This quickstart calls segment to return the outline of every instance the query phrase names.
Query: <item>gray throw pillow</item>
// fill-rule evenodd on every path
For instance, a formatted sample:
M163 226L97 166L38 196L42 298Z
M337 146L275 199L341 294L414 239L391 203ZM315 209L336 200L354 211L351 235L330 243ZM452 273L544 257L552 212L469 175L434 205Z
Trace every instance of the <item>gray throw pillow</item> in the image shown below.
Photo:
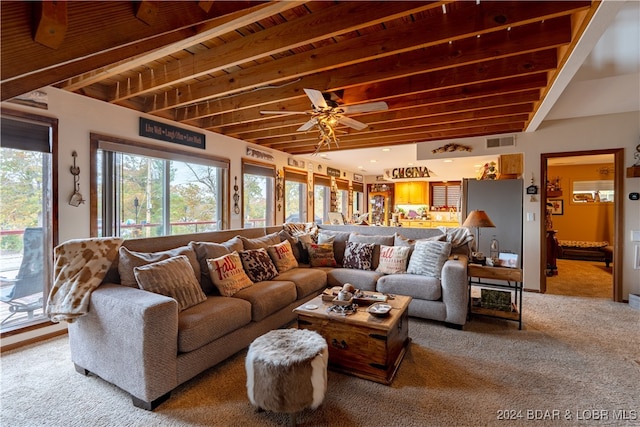
M448 258L451 251L451 243L442 241L418 240L415 245L414 250L409 261L407 273L412 274L424 275L441 279L441 271L444 264Z

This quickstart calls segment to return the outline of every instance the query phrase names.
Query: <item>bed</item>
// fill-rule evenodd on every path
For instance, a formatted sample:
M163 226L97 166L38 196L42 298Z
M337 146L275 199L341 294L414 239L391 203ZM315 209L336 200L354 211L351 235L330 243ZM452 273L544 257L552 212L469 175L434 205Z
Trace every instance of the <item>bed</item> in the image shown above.
M607 268L609 267L613 257L613 247L606 241L595 242L591 241L558 240L559 249L557 258L596 261L600 261L605 262Z

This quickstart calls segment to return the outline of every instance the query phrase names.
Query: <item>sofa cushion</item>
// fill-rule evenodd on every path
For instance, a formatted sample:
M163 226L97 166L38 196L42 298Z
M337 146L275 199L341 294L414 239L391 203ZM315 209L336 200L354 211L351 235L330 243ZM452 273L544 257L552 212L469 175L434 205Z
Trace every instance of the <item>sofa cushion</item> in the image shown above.
M372 270L372 261L374 249L374 243L358 243L349 241L347 242L343 261L343 267L364 270Z
M441 270L451 251L451 243L447 242L427 240L418 240L415 245L415 248L411 256L407 270L408 274L416 274L439 278L441 277Z
M341 232L329 230L322 230L322 233L326 236L334 236L333 247L335 259L338 265L342 265L344 254L346 247L346 242L349 240L350 232Z
M334 256L334 246L331 244L316 244L314 243L307 246L309 254L309 262L312 267L334 267L338 265Z
M345 268L336 268L328 271L327 274L327 286L331 287L336 286L341 286L346 283L350 283L357 289L364 291L376 291L376 281L384 275L381 273L369 270L361 270Z
M152 292L167 296L175 299L178 303L179 311L189 308L206 300L206 296L202 290L197 280L193 269L188 259L185 255L180 255L175 257L134 268L135 277L140 288Z
M442 291L441 282L438 278L420 275L408 274L393 274L387 275L380 278L377 283L376 290L383 293L409 296L416 299L436 301L441 299L442 295Z
M277 269L278 273L282 273L292 269L298 267L298 263L293 253L293 249L289 241L286 240L281 243L268 247L267 251Z
M323 268L294 268L278 275L274 280L282 280L294 282L297 293L297 299L303 298L314 293L317 293L326 287L327 283L327 275Z
M394 235L363 235L358 233L352 232L349 237L349 242L363 243L367 243L374 244L374 248L372 260L372 268L373 270L377 269L379 263L380 251L380 246L385 245L390 246L394 244Z
M194 249L200 266L200 283L204 292L209 295L220 295L219 291L212 281L207 263L207 259L218 258L235 251L239 252L244 249L242 242L238 236L236 236L223 243L205 242L196 242L192 241L189 245Z
M244 249L247 250L263 248L267 248L268 246L277 244L281 242L278 232L275 232L261 237L255 238L247 238L243 236L237 236L242 240Z
M252 282L259 282L271 279L277 275L278 271L267 251L264 247L259 249L245 250L239 252L245 272Z
M218 296L210 296L204 302L180 312L178 316L178 352L187 352L197 349L221 337L242 327L251 321L251 304L243 299Z
M408 261L411 248L407 246L392 246L380 245L380 255L379 264L376 270L378 272L386 274L392 274L405 273L407 268L407 261Z
M226 296L232 296L240 290L250 286L253 284L245 272L238 252L234 252L221 257L207 260L208 267L213 283L218 289L221 295Z
M252 320L256 322L261 320L292 303L296 301L297 295L296 287L294 283L289 281L263 281L255 284L236 293L233 298L238 298L251 302Z
M149 253L132 251L121 245L119 252L119 258L118 269L120 277L120 283L126 286L138 288L138 283L135 277L134 268L180 255L186 255L191 264L197 279L200 280L200 266L195 252L193 248L189 246L184 246L164 251L155 252Z

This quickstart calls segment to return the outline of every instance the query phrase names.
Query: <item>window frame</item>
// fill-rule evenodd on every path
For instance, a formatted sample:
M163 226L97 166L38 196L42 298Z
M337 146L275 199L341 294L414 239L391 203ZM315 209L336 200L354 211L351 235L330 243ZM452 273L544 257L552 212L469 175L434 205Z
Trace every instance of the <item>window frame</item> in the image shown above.
M271 179L271 188L267 188L267 193L265 197L267 200L267 209L264 228L275 225L276 219L276 190L275 186L276 170L276 165L261 162L246 158L242 158L242 163L241 167L242 171L241 176L242 201L241 216L241 227L246 229L245 218L245 205L244 201L245 191L245 175L248 168L260 168L264 169L264 173L255 175L264 176ZM269 219L271 219L271 224L269 223Z
M283 199L284 209L284 215L285 221L288 216L287 207L287 198L286 185L288 181L304 185L304 189L301 193L305 201L298 200L298 211L301 222L308 222L308 175L307 171L285 167L283 168L284 176L283 180L284 195ZM300 217L300 213L305 212L305 218ZM301 204L304 203L304 206Z
M120 152L134 155L149 156L158 159L188 163L212 165L223 169L221 174L222 180L220 191L222 198L220 210L222 215L222 229L229 229L230 205L229 201L230 189L230 159L168 147L162 147L133 140L96 133L90 133L90 140L90 231L90 236L95 237L99 236L98 221L98 178L101 165L98 164L98 149L116 149Z

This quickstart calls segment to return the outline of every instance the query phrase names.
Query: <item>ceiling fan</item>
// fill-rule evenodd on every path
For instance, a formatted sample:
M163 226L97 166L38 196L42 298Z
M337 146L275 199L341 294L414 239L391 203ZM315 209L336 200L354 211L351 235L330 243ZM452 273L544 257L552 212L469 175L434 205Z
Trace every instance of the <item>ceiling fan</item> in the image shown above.
M313 154L317 154L324 145L329 149L332 142L337 146L339 140L336 135L336 125L341 124L357 130L361 130L367 128L366 124L345 116L345 114L371 112L376 111L387 110L389 106L384 102L374 102L349 106L341 106L331 99L326 99L322 92L314 89L305 89L304 90L312 103L312 111L306 111L289 112L285 111L261 111L261 114L302 114L312 116L309 120L297 129L297 131L308 131L317 125L320 133L320 140Z

